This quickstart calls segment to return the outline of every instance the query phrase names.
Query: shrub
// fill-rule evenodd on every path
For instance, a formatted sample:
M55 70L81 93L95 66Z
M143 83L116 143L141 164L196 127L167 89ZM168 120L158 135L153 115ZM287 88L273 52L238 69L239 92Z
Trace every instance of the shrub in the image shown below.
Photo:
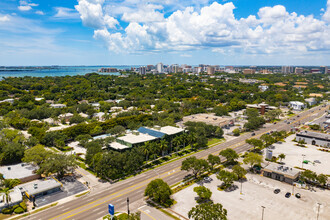
M19 205L21 206L19 207L22 207L24 211L27 211L27 206L25 202L21 202Z
M11 208L4 208L2 211L3 214L12 214L13 213L13 209Z
M19 207L15 209L14 212L15 214L19 214L24 213L24 209L21 207Z

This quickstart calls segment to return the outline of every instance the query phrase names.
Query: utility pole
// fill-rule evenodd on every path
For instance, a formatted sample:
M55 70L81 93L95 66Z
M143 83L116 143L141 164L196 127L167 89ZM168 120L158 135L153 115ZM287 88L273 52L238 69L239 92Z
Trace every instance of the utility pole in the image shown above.
M128 217L130 215L129 204L129 197L127 197L127 209Z
M262 220L263 220L264 215L264 211L265 207L264 206L260 206L262 207Z

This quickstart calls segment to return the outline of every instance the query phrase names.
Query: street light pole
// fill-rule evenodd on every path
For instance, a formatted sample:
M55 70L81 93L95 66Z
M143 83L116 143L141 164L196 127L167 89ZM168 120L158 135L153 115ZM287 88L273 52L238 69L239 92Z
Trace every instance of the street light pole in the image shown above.
M294 195L294 182L292 185L292 195Z
M319 219L319 215L320 207L321 203L317 203L318 205L317 219L318 220Z
M303 159L302 160L302 167L303 169L304 158L306 155L302 154Z
M127 197L127 209L128 217L130 215L129 204L129 197Z
M262 207L262 220L263 220L264 215L264 211L265 207L264 206L260 206Z

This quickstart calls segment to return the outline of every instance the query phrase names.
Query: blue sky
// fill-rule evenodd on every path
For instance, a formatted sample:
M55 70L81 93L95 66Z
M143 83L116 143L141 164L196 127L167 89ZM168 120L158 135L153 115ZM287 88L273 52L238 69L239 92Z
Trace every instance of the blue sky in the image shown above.
M330 65L330 0L234 0L230 1L222 0L214 1L202 0L48 0L0 0L0 65L79 65L154 64L160 62L169 64L176 63L196 64L200 63L226 65Z

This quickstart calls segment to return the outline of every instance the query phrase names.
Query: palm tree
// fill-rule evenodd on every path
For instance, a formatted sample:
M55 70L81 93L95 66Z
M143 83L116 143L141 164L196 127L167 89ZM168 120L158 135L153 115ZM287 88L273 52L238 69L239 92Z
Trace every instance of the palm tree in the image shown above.
M194 134L193 133L189 133L188 137L187 135L187 140L191 147L191 149L193 149L193 145L196 140L196 138Z
M162 154L163 157L164 155L164 153L167 149L168 151L168 144L166 140L165 139L161 139L163 140L160 140L159 145L160 143L160 147Z
M181 137L183 144L184 149L186 146L187 138L188 134L185 132L179 137Z
M0 192L4 194L3 197L3 201L5 201L5 203L9 206L11 202L11 200L10 193L14 190L12 190L8 188L4 188L0 190Z
M182 140L180 136L175 136L177 137L173 138L173 144L176 148L176 151L178 151L178 148L181 144Z
M278 156L280 159L282 163L282 159L285 159L286 155L282 153Z
M146 142L142 147L142 151L143 153L146 157L146 161L148 161L148 158L150 151L151 146L150 148L151 145L150 142Z

